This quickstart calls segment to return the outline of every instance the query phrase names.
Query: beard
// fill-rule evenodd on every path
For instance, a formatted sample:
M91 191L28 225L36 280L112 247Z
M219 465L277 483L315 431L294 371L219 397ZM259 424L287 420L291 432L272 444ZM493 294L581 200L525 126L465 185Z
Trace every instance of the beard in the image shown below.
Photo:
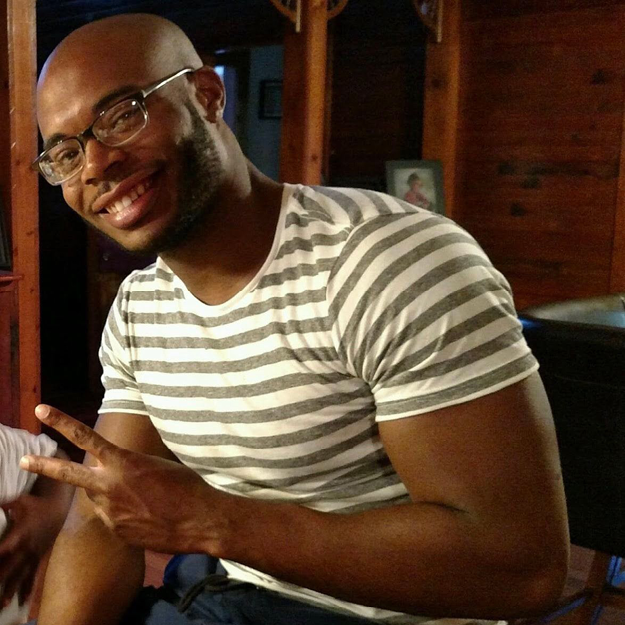
M192 126L189 135L180 141L178 148L179 164L177 179L178 185L176 212L172 221L159 236L139 249L128 249L109 235L90 223L85 222L100 234L132 256L153 258L157 254L175 249L195 234L206 220L211 211L211 201L218 189L225 172L223 165L218 155L218 150L214 140L197 110L189 99L184 105L190 113Z
M185 105L191 116L192 127L190 135L182 140L179 147L179 155L178 188L176 214L174 219L160 236L142 250L142 254L155 254L174 250L200 229L210 213L211 202L219 187L224 175L224 167L218 155L218 150L214 140L207 128L204 121L192 103L188 101Z

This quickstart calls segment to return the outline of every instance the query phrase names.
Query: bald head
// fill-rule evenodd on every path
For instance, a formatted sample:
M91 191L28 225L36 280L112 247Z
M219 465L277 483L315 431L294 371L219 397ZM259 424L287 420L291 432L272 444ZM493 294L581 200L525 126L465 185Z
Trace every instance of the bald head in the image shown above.
M202 61L185 33L175 24L159 16L148 14L122 14L90 23L74 31L59 44L45 63L39 79L37 105L40 118L51 109L64 105L68 88L72 91L97 91L98 85L127 84L146 84L185 67L200 68Z
M134 65L139 62L144 63L147 69L159 75L169 73L186 66L197 68L201 66L202 62L189 39L181 29L173 23L159 16L148 14L122 14L90 23L74 31L61 42L49 57L42 71L43 81L51 72L69 70L78 61L89 60L93 62L92 71L97 73L99 64L110 55L123 66Z

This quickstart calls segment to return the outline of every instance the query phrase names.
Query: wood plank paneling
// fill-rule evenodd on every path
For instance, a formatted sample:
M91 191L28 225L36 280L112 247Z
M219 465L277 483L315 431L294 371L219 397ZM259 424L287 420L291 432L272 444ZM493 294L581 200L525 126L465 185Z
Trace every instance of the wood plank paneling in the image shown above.
M427 159L440 160L442 164L445 202L447 215L454 218L456 205L455 197L456 191L457 150L458 144L457 135L459 108L462 43L460 30L462 17L462 0L448 0L445 5L442 17L442 41L438 43L429 39L427 50L427 69L425 89L424 110L423 156Z
M611 292L625 292L625 108L624 106L620 162L620 172L618 184L614 226L614 243L612 253L612 261L610 281L610 288Z
M517 0L511 3L479 3L466 1L462 34L462 60L457 153L456 218L472 233L511 282L519 307L554 300L609 293L615 231L619 178L622 155L625 93L625 2L579 2L573 6L565 0L542 3Z
M40 312L38 259L39 251L38 208L38 176L29 166L37 152L37 129L35 116L36 40L36 21L35 0L8 0L7 5L9 44L8 48L9 78L10 150L8 167L10 179L14 270L23 276L18 289L19 335L19 403L20 427L36 432L40 431L40 423L34 415L34 409L40 400Z
M465 12L467 20L513 16L536 13L541 14L549 12L560 12L568 10L578 10L584 8L609 7L620 4L622 0L505 0L505 2L484 2L484 0L467 0Z
M288 35L285 39L284 91L297 91L297 94L288 93L283 108L282 146L280 168L280 179L284 182L311 184L320 184L325 133L324 125L327 52L328 27L327 12L327 4L325 0L310 0L303 5L301 23L301 32ZM298 65L293 63L293 58L297 59Z
M553 0L552 7L563 1L561 10L544 11L538 10L526 15L501 16L473 21L464 20L465 35L471 39L471 46L466 49L467 53L489 48L496 50L498 46L531 46L539 44L552 44L567 45L577 54L606 48L617 49L622 48L623 32L621 23L623 7L622 0L611 2L607 5L590 8L566 8L566 0ZM466 17L464 9L462 15Z
M462 160L485 161L511 159L515 160L519 159L551 162L561 160L564 153L568 162L618 162L620 155L620 131L595 131L553 130L546 126L545 128L529 128L525 131L501 130L467 131L463 132L463 141L458 148L458 158Z
M1 0L0 12L4 18L0 30L0 131L4 140L0 145L0 184L3 203L9 214L12 248L13 271L22 275L16 290L19 325L12 324L13 362L18 362L15 352L19 349L19 370L13 374L19 377L19 392L14 394L20 401L11 416L20 426L35 432L39 431L39 422L34 416L34 409L39 400L40 371L39 360L38 202L37 195L37 175L29 167L36 153L36 128L34 115L35 53L35 0ZM17 389L18 381L14 376L12 384Z

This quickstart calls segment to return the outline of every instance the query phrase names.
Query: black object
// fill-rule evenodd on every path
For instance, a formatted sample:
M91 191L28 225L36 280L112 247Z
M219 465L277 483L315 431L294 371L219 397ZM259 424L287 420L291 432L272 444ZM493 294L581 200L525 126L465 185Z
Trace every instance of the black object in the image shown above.
M560 302L527 309L519 314L527 341L541 365L540 371L553 411L562 465L572 544L618 556L625 556L625 295L615 295Z

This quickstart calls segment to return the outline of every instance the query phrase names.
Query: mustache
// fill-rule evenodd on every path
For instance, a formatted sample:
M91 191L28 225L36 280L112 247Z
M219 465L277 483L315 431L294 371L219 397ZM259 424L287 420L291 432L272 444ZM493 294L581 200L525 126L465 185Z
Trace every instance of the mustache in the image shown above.
M94 203L103 195L107 193L113 189L123 178L120 178L120 180L110 181L109 180L103 181L98 185L97 193L91 200L89 203L89 210L91 211Z

